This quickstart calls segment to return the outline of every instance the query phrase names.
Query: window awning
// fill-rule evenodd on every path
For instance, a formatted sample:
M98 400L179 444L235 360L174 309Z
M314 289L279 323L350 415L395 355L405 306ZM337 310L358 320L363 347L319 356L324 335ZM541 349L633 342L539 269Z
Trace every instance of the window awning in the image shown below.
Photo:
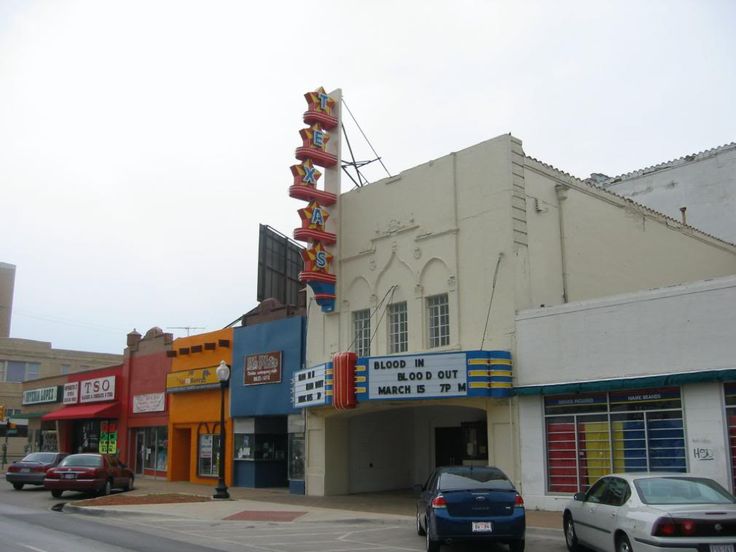
M66 406L55 411L46 414L42 416L42 420L46 421L80 419L109 418L115 418L119 417L120 409L120 402L108 403L86 405Z
M645 388L676 386L694 383L715 382L736 381L736 369L722 369L649 376L622 378L611 380L604 380L525 386L514 388L514 394L519 396L532 395L546 395L565 394Z

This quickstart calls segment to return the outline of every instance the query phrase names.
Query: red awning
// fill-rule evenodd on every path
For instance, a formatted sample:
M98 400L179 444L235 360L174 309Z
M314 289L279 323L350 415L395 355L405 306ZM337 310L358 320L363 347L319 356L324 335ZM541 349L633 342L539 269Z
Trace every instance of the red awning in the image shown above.
M119 417L120 409L120 402L108 403L88 405L67 406L42 416L42 420L47 421L78 419L107 418L115 418Z

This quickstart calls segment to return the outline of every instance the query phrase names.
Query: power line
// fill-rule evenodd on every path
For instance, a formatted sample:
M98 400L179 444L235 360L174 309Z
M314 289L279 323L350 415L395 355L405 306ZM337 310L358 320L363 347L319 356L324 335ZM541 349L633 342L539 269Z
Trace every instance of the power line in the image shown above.
M186 330L187 332L187 337L191 336L190 335L190 330L200 330L206 329L206 327L186 326L176 326L172 327L170 326L166 328L169 329L179 329Z

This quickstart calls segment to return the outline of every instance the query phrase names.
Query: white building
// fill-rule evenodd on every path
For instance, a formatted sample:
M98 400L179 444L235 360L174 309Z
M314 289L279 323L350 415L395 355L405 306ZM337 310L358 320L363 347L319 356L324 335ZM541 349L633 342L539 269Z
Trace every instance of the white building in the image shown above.
M530 508L561 509L571 493L586 487L609 471L688 471L717 480L725 487L734 490L734 459L736 428L736 276L732 276L519 312L517 319L516 377L515 390L518 397L522 481L525 501Z
M518 311L587 300L736 273L736 247L658 213L582 181L525 155L518 139L504 135L349 192L340 193L331 220L339 245L332 249L337 280L334 312L323 313L312 303L308 315L306 368L297 399L306 410L306 492L313 495L334 494L405 488L422 481L437 464L488 463L502 467L519 485L532 485L540 504L547 505L543 460L543 419L540 396L514 398L511 387L543 383L558 377L556 364L517 358ZM345 368L329 364L335 354L352 350L359 356L354 376L358 402L354 408L335 409L336 393ZM538 446L536 483L525 479L532 447ZM316 401L303 389L316 389L325 384L329 399Z
M689 155L667 162L612 178L594 174L591 180L608 190L642 204L678 220L684 216L687 223L730 243L736 243L736 142L720 147Z

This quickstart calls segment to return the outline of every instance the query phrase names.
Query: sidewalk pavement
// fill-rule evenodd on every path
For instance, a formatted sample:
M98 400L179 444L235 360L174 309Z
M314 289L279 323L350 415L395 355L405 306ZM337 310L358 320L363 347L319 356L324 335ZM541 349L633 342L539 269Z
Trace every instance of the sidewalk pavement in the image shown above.
M202 502L187 502L156 504L123 504L100 506L93 503L67 503L63 510L96 515L138 515L176 517L204 520L221 520L319 522L365 520L392 521L414 519L416 498L409 490L332 496L310 496L289 494L287 489L258 489L238 487L229 487L231 499L227 500L210 500ZM214 490L214 481L212 486L145 478L136 480L135 490L117 495L123 500L138 496L176 493L211 498ZM527 527L561 530L561 512L527 510Z

